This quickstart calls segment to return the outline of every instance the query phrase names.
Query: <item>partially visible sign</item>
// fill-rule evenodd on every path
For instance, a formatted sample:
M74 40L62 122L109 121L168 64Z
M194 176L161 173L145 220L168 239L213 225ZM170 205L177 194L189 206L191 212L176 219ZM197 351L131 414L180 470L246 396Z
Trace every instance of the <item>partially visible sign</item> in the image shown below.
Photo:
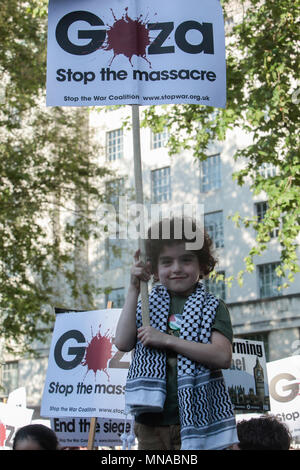
M48 367L42 400L41 415L45 417L99 417L119 419L124 416L124 393L127 374L131 358L131 354L118 351L114 344L114 336L121 309L107 309L86 312L66 313L57 315L49 355Z
M226 98L226 74L224 21L220 0L190 0L186 2L179 0L84 0L50 0L48 17L47 94L47 106L82 106L135 104L146 105L176 103L191 103L225 108Z
M20 387L16 389L9 393L7 401L7 404L10 405L20 407L24 407L26 408L27 399L26 398L26 391L25 387Z
M51 426L59 440L60 446L65 447L86 447L88 443L90 424L90 419L86 418L51 418ZM97 420L94 443L94 446L122 446L122 441L121 437L123 433L130 434L131 432L132 420L125 421L124 419L120 419L98 418Z
M263 342L240 339L236 339L233 343L233 351L231 368L222 371L232 403L236 411L241 410L256 412L262 412L270 410L268 380L267 375L266 360L264 346Z
M34 410L23 407L5 404L6 403L0 403L0 449L3 450L12 448L15 434L18 429L31 423L32 416Z
M269 379L271 412L274 415L288 426L293 436L300 436L300 355L296 355L267 363L267 367Z

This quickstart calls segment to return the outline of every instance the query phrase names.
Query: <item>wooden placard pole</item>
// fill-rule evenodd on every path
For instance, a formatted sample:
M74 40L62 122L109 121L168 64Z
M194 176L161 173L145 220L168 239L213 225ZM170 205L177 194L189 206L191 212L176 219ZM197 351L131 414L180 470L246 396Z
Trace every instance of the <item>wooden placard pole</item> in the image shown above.
M135 188L136 192L136 202L143 211L144 206L143 189L142 169L141 156L140 133L139 105L131 105L132 109L132 127L133 143L134 165ZM150 324L149 315L149 310L148 287L147 283L142 281L141 284L141 296L142 318L143 327ZM146 259L145 238L142 237L145 233L144 214L143 212L140 217L140 226L139 247L141 260L145 263Z
M92 417L90 421L89 435L88 440L87 449L90 450L95 450L94 444L96 428L97 421L97 417ZM113 303L112 301L108 301L107 304L107 309L111 309L113 305Z
M96 417L92 417L90 421L90 424L88 442L87 449L90 450L95 450L94 447L95 434L96 430L97 419Z
M134 165L135 188L136 192L136 202L140 208L144 208L142 171L141 156L140 133L139 105L132 105L132 127L133 143ZM142 321L144 327L150 324L149 311L148 286L146 282L141 282L141 293ZM145 233L144 215L142 212L140 219L140 232L139 241L140 257L143 262L146 262L145 238L142 237ZM88 444L88 450L93 450L95 434L97 418L91 417ZM107 308L112 308L112 302L108 302Z

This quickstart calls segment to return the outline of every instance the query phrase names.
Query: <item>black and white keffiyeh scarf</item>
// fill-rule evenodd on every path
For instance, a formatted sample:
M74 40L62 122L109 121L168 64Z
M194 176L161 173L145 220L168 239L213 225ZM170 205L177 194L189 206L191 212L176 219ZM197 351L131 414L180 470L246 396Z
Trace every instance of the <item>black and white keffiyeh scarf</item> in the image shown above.
M178 353L177 360L178 384L178 400L181 431L181 450L187 450L224 449L238 441L235 420L232 405L226 388L221 370L212 370ZM166 352L162 350L144 347L139 340L136 345L134 357L129 369L125 392L125 412L135 416L147 412L162 412L166 395ZM194 293L189 296L184 306L180 335L182 339L209 344L211 335L211 328L219 301L212 295L207 293L200 282ZM169 313L170 297L166 288L160 284L152 289L149 299L150 325L162 332L166 332ZM137 329L142 325L140 301L137 308Z

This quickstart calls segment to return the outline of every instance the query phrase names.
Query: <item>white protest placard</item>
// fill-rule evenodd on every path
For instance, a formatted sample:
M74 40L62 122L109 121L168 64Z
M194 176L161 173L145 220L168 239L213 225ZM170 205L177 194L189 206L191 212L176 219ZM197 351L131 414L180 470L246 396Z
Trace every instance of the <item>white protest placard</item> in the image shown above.
M3 450L7 449L7 450L11 449L13 445L13 441L15 434L18 429L31 423L32 416L34 410L23 407L11 405L4 403L0 403L0 449Z
M57 315L50 348L48 365L41 407L41 416L48 417L95 417L122 418L124 414L124 393L127 374L132 354L119 352L114 344L114 336L121 309L107 309L86 312L66 313Z
M56 434L61 447L75 447L79 446L86 447L88 443L89 432L90 428L90 418L51 418L51 427ZM94 446L122 446L122 441L121 437L123 433L130 434L133 421L131 420L126 421L123 419L97 418L96 430L95 431Z
M202 104L217 107L226 107L226 71L224 22L220 0L150 0L60 0L50 0L48 14L47 92L47 106L84 106L134 104L145 105L176 103Z
M268 380L267 373L265 352L263 342L257 341L252 341L244 339L236 339L233 343L233 348L232 363L230 369L223 370L223 375L233 406L236 411L241 410L256 412L264 412L270 410Z
M269 380L271 413L274 415L288 426L293 436L300 436L300 355L297 355L267 363L267 367Z
M10 392L8 396L7 403L9 405L20 407L25 407L26 409L27 400L26 395L26 391L25 387L20 387Z

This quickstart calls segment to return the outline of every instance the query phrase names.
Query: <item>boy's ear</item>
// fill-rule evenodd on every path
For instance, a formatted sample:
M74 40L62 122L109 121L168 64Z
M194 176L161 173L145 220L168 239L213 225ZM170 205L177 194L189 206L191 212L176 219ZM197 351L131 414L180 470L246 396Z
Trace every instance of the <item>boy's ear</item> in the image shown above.
M204 272L204 266L200 264L199 266L200 270L199 280L203 279L205 277Z

